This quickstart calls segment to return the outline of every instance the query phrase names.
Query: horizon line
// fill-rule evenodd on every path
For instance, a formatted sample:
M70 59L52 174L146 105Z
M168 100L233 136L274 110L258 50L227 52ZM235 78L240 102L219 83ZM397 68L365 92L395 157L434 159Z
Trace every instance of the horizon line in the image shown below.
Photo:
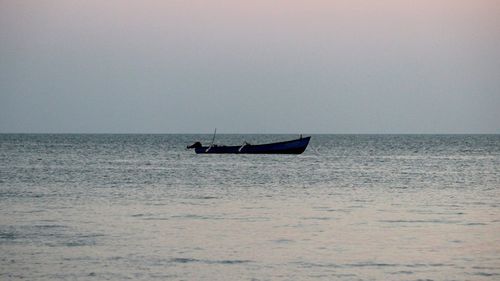
M333 132L297 133L281 132L277 133L247 132L243 133L239 132L233 133L221 132L216 135L500 135L500 133L490 132L447 132L443 133L429 132L381 132L383 133L375 132ZM0 132L1 135L13 135L17 134L22 135L211 135L214 133L207 132L201 133L203 132Z

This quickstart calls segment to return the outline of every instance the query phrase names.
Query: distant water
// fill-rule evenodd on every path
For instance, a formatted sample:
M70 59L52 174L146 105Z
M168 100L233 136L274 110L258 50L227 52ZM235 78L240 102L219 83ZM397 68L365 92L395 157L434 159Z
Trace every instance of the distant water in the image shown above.
M197 155L183 148L198 139L210 143L211 135L5 135L0 135L0 280L362 280L500 280L500 135L313 135L310 145L303 155ZM292 135L218 135L217 142L228 144L255 143L292 139Z

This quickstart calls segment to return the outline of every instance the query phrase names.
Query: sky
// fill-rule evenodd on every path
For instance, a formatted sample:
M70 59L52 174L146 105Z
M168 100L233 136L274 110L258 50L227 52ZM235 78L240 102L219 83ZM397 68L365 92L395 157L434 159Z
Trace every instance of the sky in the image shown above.
M500 0L379 0L316 1L270 0L236 1L232 0L194 1L187 0L143 1L0 0L0 133L212 133L215 126L220 133L500 133Z

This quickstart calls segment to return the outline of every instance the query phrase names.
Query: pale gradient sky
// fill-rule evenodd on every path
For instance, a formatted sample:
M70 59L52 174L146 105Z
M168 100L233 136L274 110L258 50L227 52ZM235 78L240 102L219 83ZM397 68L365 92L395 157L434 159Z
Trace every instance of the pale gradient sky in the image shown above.
M216 126L221 133L500 133L500 0L346 1L112 1L34 1L0 0L0 132L111 133L210 133Z

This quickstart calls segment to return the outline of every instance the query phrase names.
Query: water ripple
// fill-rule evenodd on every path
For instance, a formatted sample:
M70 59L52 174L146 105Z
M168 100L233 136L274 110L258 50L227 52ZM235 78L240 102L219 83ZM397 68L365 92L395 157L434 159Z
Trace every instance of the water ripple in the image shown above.
M226 264L230 265L235 264L240 264L253 262L249 260L210 260L204 259L184 258L174 258L170 260L170 261L174 263L196 263L215 264Z

